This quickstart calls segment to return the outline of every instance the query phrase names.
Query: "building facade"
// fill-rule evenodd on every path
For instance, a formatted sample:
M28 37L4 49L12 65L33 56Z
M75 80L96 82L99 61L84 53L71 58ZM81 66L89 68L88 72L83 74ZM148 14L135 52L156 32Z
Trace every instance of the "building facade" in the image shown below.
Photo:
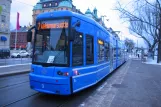
M96 8L92 9L94 10L92 11L88 8L85 13L86 16L91 18L98 22L99 24L106 28L103 20L104 17L100 16L102 17L98 17L97 9Z
M0 15L0 49L2 49L9 48L10 38L10 12L12 0L0 0L0 6L1 10Z
M49 12L61 10L67 10L79 13L80 14L87 15L86 16L91 18L95 20L96 21L106 29L109 30L105 25L104 22L104 17L106 16L103 16L99 17L97 12L98 12L96 8L92 9L94 10L92 11L88 8L85 13L86 14L84 14L79 10L81 9L76 9L76 5L75 7L72 3L72 0L41 0L34 6L33 11L33 16L32 14L33 18L32 25L35 25L36 23L36 19L37 15L38 15L45 12Z
M49 12L61 10L68 10L82 14L84 14L78 9L75 8L77 7L72 4L72 0L41 0L34 6L33 11L33 18L32 25L35 25L35 22L37 15L41 14L39 13Z
M16 49L26 49L27 47L26 48L27 44L27 35L28 27L24 26L25 27L20 27L19 31L18 29L17 32L17 36ZM10 49L15 49L15 45L16 33L16 29L11 31L10 42Z

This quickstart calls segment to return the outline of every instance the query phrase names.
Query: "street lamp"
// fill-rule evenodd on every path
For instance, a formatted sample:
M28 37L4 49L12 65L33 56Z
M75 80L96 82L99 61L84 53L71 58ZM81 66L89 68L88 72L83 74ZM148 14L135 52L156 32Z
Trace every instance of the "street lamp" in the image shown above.
M124 40L122 38L122 32L120 31L114 31L120 39L120 40Z
M106 15L102 15L101 18L103 17L103 24L104 22L104 17L108 17Z
M109 19L106 19L106 21L109 21Z

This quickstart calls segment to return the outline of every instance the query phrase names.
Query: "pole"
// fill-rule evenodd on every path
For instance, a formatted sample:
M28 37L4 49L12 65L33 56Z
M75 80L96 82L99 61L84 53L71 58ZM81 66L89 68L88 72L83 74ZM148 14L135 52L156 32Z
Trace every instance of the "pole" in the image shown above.
M137 50L138 48L138 39L137 41Z
M16 51L17 41L17 29L16 27L16 31L15 40L15 49Z
M137 41L137 45L136 56L138 55L138 38Z

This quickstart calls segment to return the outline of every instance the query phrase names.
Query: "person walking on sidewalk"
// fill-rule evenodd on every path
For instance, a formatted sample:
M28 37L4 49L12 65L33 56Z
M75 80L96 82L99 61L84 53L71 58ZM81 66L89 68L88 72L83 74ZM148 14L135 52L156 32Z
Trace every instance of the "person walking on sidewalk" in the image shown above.
M137 55L139 59L139 52Z
M141 52L141 61L144 61L144 49L142 47Z

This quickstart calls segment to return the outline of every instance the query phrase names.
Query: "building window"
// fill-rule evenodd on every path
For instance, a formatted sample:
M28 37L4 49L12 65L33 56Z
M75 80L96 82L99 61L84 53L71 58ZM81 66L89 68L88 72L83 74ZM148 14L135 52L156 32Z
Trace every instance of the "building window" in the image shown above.
M72 63L73 66L83 65L83 34L79 32L77 32L75 36L75 40L73 41L72 48L72 52L73 58L72 56L72 61L73 65Z
M94 62L94 47L93 40L93 36L86 35L86 65L91 64L95 63Z
M104 53L105 55L104 50L104 41L99 39L98 40L98 46L97 50L98 54L97 52L98 56L98 63L105 61L104 60Z
M6 22L6 16L2 15L1 16L1 22Z

